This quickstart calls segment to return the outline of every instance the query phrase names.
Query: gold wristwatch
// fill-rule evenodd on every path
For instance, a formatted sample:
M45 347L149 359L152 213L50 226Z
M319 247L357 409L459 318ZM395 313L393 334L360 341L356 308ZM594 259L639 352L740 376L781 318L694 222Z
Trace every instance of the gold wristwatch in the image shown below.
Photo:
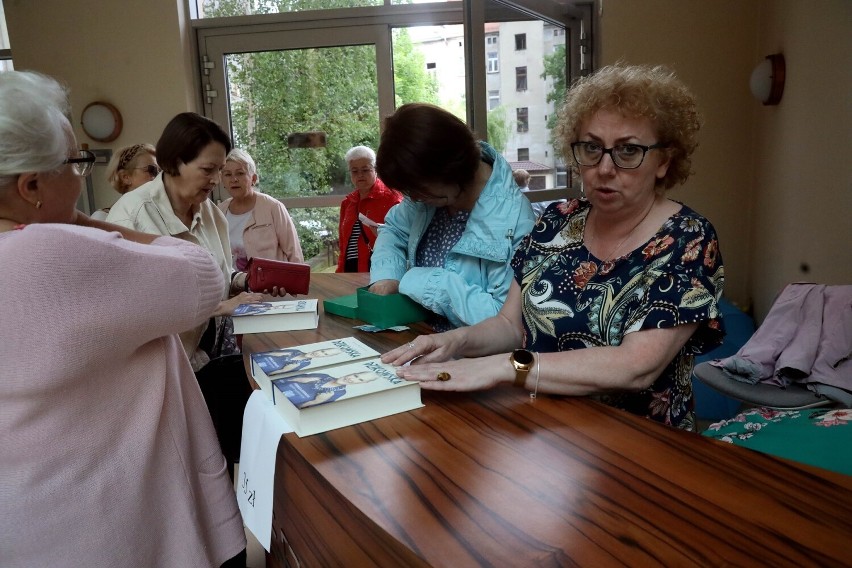
M514 382L514 386L522 388L526 382L526 378L534 363L534 354L526 349L516 349L511 354L509 359L516 372L516 377Z

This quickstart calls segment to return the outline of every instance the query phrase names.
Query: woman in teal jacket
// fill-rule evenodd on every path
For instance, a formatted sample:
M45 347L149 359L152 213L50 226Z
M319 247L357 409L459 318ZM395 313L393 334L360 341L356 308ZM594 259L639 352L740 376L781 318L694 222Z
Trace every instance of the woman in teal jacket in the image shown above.
M377 158L377 171L383 180L407 197L387 214L373 253L371 269L371 291L378 294L403 293L436 314L431 322L436 331L473 324L497 314L505 301L513 276L509 263L518 244L532 229L535 218L529 202L516 186L509 163L485 142L478 142L466 124L450 113L432 105L416 103L402 106L386 121Z

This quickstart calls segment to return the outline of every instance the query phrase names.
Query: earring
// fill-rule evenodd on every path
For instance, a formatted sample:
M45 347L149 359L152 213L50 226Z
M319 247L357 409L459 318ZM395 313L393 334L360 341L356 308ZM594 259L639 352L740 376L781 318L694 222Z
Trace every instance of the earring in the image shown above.
M42 205L42 202L39 200L38 200L35 205L36 209L40 209Z

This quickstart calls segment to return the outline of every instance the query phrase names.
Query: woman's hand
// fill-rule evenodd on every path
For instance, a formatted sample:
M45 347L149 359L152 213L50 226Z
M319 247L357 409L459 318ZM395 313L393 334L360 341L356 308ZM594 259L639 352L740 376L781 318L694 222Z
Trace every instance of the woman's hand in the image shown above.
M368 291L378 295L385 295L394 294L399 292L399 280L386 279L384 280L380 280L371 285Z
M417 364L397 368L397 375L407 380L419 381L422 388L430 390L459 391L471 391L489 389L503 382L511 382L514 378L514 370L510 363L508 353L484 357L460 359L441 363L435 363Z
M238 305L259 302L263 300L263 295L259 293L243 292L227 300L221 301L212 315L217 316L232 315Z
M381 359L383 363L399 366L411 361L415 364L446 361L456 358L462 349L462 335L455 330L443 333L419 336L413 341L392 350L382 355Z

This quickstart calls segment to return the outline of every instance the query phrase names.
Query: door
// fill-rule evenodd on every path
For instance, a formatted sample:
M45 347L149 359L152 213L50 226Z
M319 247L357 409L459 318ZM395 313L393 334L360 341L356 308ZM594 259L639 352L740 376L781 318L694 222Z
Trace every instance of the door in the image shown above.
M259 174L258 187L265 193L285 201L297 227L305 256L319 269L334 265L339 206L343 196L352 189L343 155L352 146L364 144L376 149L379 135L379 118L382 112L392 112L392 76L382 77L379 68L389 69L390 50L383 26L326 28L321 34L314 30L299 30L213 35L203 41L205 64L204 102L206 114L231 133L236 147L246 150L255 160ZM219 188L218 199L228 198L226 190Z

